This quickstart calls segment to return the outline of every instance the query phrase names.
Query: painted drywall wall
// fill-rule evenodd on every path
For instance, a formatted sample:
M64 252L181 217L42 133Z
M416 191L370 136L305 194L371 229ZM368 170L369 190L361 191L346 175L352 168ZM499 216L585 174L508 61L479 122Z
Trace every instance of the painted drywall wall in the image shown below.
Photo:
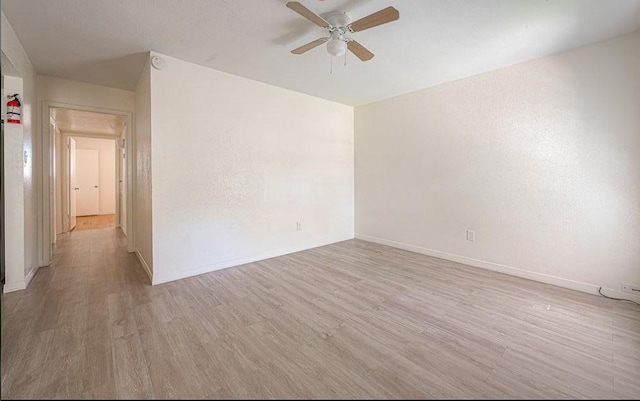
M371 240L594 293L600 285L618 291L621 283L640 285L640 69L640 32L622 37L360 107L355 108L356 162L356 237ZM466 241L466 230L475 230L475 242Z
M57 102L75 105L130 112L134 112L135 95L133 91L124 90L74 81L53 77L37 75L38 91L38 97L39 101L45 101Z
M12 241L11 246L7 243L5 249L6 254L5 258L12 261L10 266L8 261L6 267L6 283L3 291L10 291L24 289L39 267L38 254L37 198L39 193L35 173L39 167L34 156L39 154L35 132L36 122L36 75L32 65L5 14L1 12L1 45L3 62L7 62L12 66L11 71L17 73L20 82L14 80L8 84L5 79L5 89L8 95L12 85L15 93L19 93L22 106L22 125L15 127L5 126L5 166L8 162L12 168L6 171L5 182L6 210L5 231L8 241ZM17 174L9 179L8 175L12 172Z
M8 292L26 288L25 277L25 207L23 184L24 180L23 143L23 129L22 125L6 123L3 127L3 182L4 186L5 230L4 242L5 278L4 292ZM6 76L4 80L5 89L10 93L23 93L22 78Z
M152 164L153 172L153 282L159 283L334 242L353 238L353 108L307 95L272 86L160 55L168 62L163 70L151 69ZM301 231L297 231L297 222L301 223Z
M135 110L134 149L135 155L134 202L134 223L133 227L135 240L135 250L136 254L145 268L151 279L154 273L153 259L152 204L152 164L151 99L151 78L149 60L142 72L135 91Z
M74 136L77 149L94 149L98 150L99 164L99 215L111 214L115 214L116 208L116 177L115 140L91 138Z

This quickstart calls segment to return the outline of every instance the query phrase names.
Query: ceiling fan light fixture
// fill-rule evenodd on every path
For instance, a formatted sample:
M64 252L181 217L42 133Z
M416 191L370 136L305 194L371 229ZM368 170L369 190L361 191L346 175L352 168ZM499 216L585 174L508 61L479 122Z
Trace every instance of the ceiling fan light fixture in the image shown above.
M327 51L333 56L341 56L345 54L347 46L345 41L341 39L332 39L327 42Z
M362 61L366 61L371 60L375 55L354 39L351 34L365 30L400 19L398 10L391 6L352 22L349 14L345 12L333 12L326 17L326 20L313 12L297 1L288 1L286 6L311 22L326 30L329 36L316 39L291 51L292 54L300 55L323 44L321 43L327 42L327 52L333 56L340 56L345 54L347 49Z

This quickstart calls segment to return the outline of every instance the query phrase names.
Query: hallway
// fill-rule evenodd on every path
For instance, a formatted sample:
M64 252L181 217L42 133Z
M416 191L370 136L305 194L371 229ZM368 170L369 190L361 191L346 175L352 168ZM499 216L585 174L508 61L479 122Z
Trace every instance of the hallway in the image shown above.
M126 252L126 239L119 229L107 228L74 232L58 238L52 264L39 270L27 290L2 295L2 398L40 398L115 397L115 393L85 393L84 388L99 392L113 382L113 363L120 363L117 357L130 357L126 351L127 341L111 341L112 324L118 325L124 308L130 307L131 294L142 295L152 291L148 278L135 255ZM112 355L112 346L122 353Z

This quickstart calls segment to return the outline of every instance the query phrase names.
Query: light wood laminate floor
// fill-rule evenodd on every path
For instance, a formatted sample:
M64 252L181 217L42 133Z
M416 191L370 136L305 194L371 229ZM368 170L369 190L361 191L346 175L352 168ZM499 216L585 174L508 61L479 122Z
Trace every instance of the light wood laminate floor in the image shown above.
M125 238L114 229L73 232L59 240L52 266L40 270L26 291L2 295L2 398L620 398L640 398L640 307L366 242L352 240L152 287L135 256L125 252Z
M111 214L109 215L78 216L76 219L76 225L74 230L82 230L95 229L115 227L115 214Z

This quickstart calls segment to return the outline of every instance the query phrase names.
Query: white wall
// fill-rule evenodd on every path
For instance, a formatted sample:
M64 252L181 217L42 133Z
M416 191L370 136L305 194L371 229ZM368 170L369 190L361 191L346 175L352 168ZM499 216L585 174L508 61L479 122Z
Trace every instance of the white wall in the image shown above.
M77 149L94 149L98 150L99 166L99 215L115 214L116 208L116 177L115 140L91 138L86 137L74 136Z
M25 277L25 205L23 185L24 179L23 144L23 125L5 123L3 129L3 170L5 234L4 238L5 280L4 292L26 288ZM5 76L4 83L7 93L23 93L22 78Z
M37 75L38 89L38 97L39 101L44 101L59 102L74 105L132 112L134 111L135 96L134 92L102 86L84 83L53 77Z
M20 93L20 100L22 104L22 125L14 127L5 126L5 164L10 163L15 168L6 171L5 198L6 204L5 223L7 239L13 238L11 245L7 243L5 249L7 262L6 267L6 284L3 291L11 291L25 288L39 266L38 259L38 231L37 222L38 206L37 202L38 192L38 184L35 179L38 166L34 157L39 152L35 134L36 120L36 76L32 65L5 14L1 12L1 47L4 59L10 63L21 82L5 82L6 93L10 94L10 85L22 88L13 92ZM9 178L10 171L20 175ZM18 165L22 168L17 170Z
M152 162L153 176L153 283L159 283L342 240L353 238L353 108L192 64L162 55L169 64L164 70L151 69ZM296 222L302 222L302 231L296 231Z
M356 155L356 236L363 238L594 293L599 285L619 291L621 283L640 285L640 91L640 31L630 35L367 105L355 109ZM476 230L476 242L465 241L465 230Z
M142 72L135 91L135 115L134 148L136 164L135 172L134 203L135 214L133 227L135 240L135 251L151 278L154 272L153 259L152 206L151 192L152 188L152 168L151 105L151 78L149 60L146 65Z

